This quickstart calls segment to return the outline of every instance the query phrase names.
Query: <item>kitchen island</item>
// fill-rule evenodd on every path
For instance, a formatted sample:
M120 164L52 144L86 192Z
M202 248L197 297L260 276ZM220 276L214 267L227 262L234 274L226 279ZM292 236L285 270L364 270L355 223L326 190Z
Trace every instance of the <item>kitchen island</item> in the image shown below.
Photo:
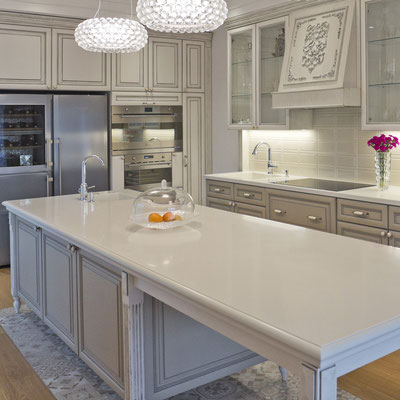
M302 400L332 400L336 398L337 378L400 348L400 250L311 230L198 206L199 216L187 226L169 231L148 231L129 222L133 198L123 192L98 195L95 203L81 202L74 196L6 202L10 217L12 252L13 294L17 311L20 296L102 376L111 381L127 399L161 399L261 361L265 357L298 375L301 380ZM23 271L33 260L37 269ZM105 329L121 325L121 329ZM71 283L60 287L62 281Z

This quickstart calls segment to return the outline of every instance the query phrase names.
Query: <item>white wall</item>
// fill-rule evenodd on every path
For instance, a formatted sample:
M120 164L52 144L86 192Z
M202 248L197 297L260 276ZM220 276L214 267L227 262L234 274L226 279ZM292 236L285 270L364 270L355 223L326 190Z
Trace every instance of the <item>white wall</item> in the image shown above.
M220 28L214 33L212 47L212 126L213 148L213 172L215 173L235 171L239 171L239 131L227 130L228 118L228 107L227 100L228 96L227 65L227 32L225 28Z

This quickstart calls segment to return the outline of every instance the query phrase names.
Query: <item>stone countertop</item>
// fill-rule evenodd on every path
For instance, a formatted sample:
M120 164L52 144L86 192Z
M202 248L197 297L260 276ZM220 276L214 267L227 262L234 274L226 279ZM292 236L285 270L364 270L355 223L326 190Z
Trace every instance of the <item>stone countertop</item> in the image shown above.
M283 175L275 175L271 176L262 172L257 172L245 171L243 172L238 172L215 174L209 174L205 175L205 179L210 180L215 180L233 183L250 185L268 188L318 195L337 198L377 203L395 206L400 206L400 187L396 186L392 186L386 191L379 191L376 186L337 192L333 191L309 188L290 186L278 183L287 180ZM310 177L290 176L288 180L301 179L305 179Z
M400 249L329 234L290 225L198 206L199 216L184 227L165 231L148 230L133 224L129 219L135 194L128 192L96 195L94 203L80 202L77 195L5 202L6 209L54 234L62 237L78 247L92 252L114 263L130 273L168 288L176 293L237 321L267 336L276 338L285 345L311 355L317 359L324 359L387 333L400 329Z

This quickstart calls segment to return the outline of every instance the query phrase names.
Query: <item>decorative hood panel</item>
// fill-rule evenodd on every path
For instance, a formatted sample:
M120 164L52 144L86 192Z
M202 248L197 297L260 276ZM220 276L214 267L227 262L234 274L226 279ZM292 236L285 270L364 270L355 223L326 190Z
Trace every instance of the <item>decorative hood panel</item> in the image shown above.
M361 102L360 79L360 58L357 43L357 25L355 0L342 0L296 12L290 15L290 30L289 35L290 41L286 49L283 68L278 92L273 94L273 108L312 108L354 106L360 106Z

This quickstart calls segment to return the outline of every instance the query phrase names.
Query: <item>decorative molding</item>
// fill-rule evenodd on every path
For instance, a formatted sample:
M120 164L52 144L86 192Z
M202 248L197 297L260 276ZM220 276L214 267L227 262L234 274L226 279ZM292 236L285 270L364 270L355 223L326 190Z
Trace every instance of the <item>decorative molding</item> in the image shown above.
M16 254L15 231L15 227L16 217L13 213L9 212L9 218L10 240L10 259L11 281L11 292L13 299L13 306L16 314L19 314L21 305L20 299L18 295L17 273L16 268L16 259L15 254Z
M275 18L284 16L293 12L318 5L325 4L331 4L335 2L341 0L305 0L293 2L292 0L291 1L287 1L283 4L270 7L244 14L235 17L229 18L224 23L223 27L229 30L231 29L262 22Z

